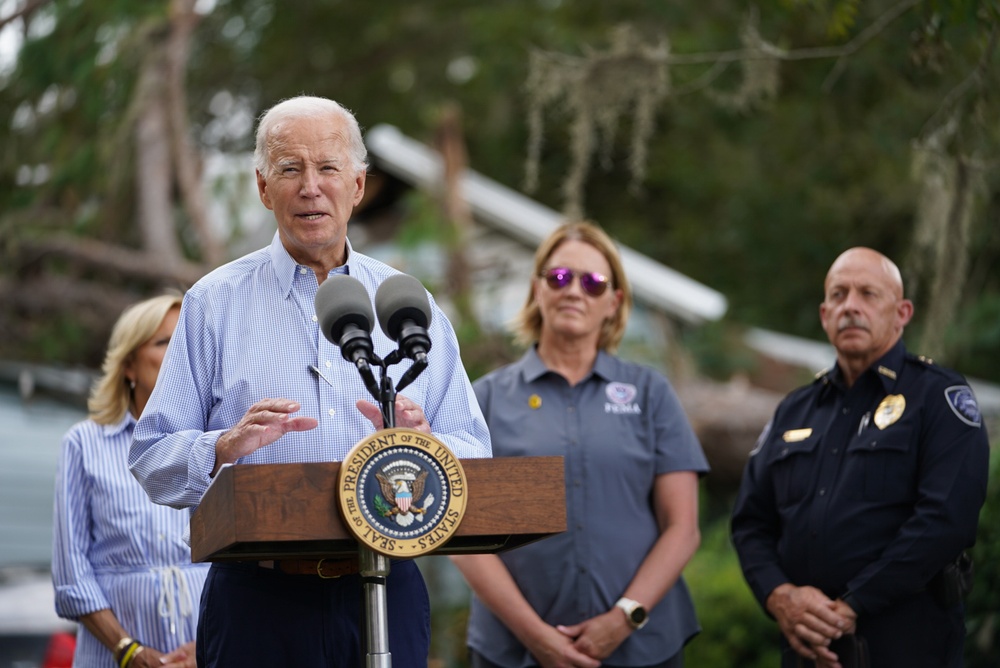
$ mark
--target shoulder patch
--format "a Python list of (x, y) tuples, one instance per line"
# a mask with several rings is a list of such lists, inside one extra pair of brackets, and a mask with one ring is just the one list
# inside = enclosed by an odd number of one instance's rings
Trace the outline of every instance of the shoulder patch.
[(750, 453), (751, 457), (759, 453), (760, 452), (770, 433), (772, 427), (773, 419), (768, 421), (768, 422), (763, 429), (756, 442), (754, 447)]
[(982, 419), (980, 410), (975, 396), (970, 387), (962, 385), (948, 387), (945, 391), (945, 397), (950, 407), (959, 419), (971, 426), (977, 427), (981, 427)]

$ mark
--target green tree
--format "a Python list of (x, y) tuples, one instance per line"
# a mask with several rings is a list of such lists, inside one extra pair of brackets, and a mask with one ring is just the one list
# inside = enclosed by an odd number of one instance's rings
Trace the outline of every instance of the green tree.
[[(31, 9), (8, 24), (28, 26), (16, 67), (0, 77), (0, 140), (6, 146), (0, 167), (0, 228), (4, 236), (5, 355), (42, 356), (39, 334), (83, 302), (106, 314), (95, 297), (66, 298), (99, 286), (132, 298), (165, 282), (183, 284), (220, 260), (210, 232), (236, 228), (232, 221), (202, 221), (191, 181), (199, 154), (248, 150), (255, 116), (276, 100), (303, 92), (332, 96), (356, 111), (364, 126), (385, 121), (430, 144), (445, 104), (461, 108), (470, 166), (512, 187), (523, 183), (529, 147), (537, 146), (538, 199), (559, 209), (563, 204), (563, 177), (574, 173), (572, 117), (546, 106), (544, 143), (529, 144), (533, 103), (527, 92), (533, 52), (579, 59), (630, 47), (669, 45), (668, 93), (633, 115), (635, 97), (624, 96), (617, 131), (586, 174), (586, 213), (628, 244), (728, 294), (733, 320), (818, 338), (815, 311), (824, 268), (846, 245), (871, 244), (899, 260), (919, 302), (914, 334), (942, 323), (950, 328), (927, 339), (945, 361), (975, 374), (1000, 379), (996, 332), (989, 317), (998, 299), (997, 174), (996, 3), (967, 0), (843, 1), (767, 0), (749, 17), (744, 3), (549, 2), (530, 0), (477, 4), (446, 0), (418, 3), (278, 3), (273, 0), (220, 0), (201, 3), (203, 16), (189, 0), (85, 3), (54, 0), (20, 5)], [(136, 141), (155, 111), (164, 112), (158, 142)], [(105, 339), (98, 323), (87, 322), (76, 336)], [(38, 277), (71, 278), (42, 293)], [(45, 293), (44, 310), (16, 296)], [(957, 232), (925, 225), (930, 219), (958, 225)], [(141, 205), (152, 192), (162, 204), (154, 211)], [(170, 159), (144, 157), (157, 144)], [(69, 346), (62, 359), (79, 359), (80, 348)], [(968, 248), (964, 265), (946, 260)], [(633, 42), (615, 43), (613, 34), (631, 34)], [(629, 145), (639, 145), (646, 159), (637, 161)]]

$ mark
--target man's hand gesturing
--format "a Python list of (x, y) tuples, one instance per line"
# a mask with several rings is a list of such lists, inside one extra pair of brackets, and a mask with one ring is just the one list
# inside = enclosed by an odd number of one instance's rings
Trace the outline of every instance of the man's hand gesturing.
[(264, 446), (274, 442), (286, 433), (292, 431), (306, 431), (318, 427), (318, 422), (315, 418), (291, 416), (300, 409), (300, 403), (286, 399), (264, 399), (251, 406), (241, 420), (232, 428), (220, 436), (216, 443), (216, 462), (212, 472), (213, 477), (225, 463), (232, 463)]

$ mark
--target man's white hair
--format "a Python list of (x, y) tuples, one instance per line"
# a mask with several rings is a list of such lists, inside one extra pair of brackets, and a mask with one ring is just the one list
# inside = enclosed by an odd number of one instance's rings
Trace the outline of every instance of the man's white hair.
[(297, 96), (279, 102), (263, 113), (259, 120), (256, 135), (254, 157), (255, 167), (262, 175), (269, 176), (271, 167), (269, 162), (268, 143), (273, 129), (283, 122), (294, 118), (332, 116), (339, 116), (345, 121), (348, 131), (352, 164), (358, 172), (368, 170), (367, 149), (363, 140), (360, 127), (354, 115), (347, 109), (335, 101), (327, 98), (311, 96)]

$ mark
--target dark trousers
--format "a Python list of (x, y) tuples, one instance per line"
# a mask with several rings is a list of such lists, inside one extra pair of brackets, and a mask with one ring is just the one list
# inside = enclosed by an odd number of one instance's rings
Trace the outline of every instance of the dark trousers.
[[(365, 665), (365, 628), (359, 625), (363, 609), (360, 575), (347, 575), (332, 580), (310, 575), (290, 575), (250, 563), (217, 563), (212, 565), (202, 593), (197, 643), (197, 659), (199, 668), (220, 668), (254, 666), (309, 668), (358, 668)], [(427, 588), (414, 561), (392, 562), (386, 587), (389, 645), (393, 666), (420, 668), (427, 665), (430, 642), (430, 612)]]
[[(491, 662), (474, 650), (470, 649), (470, 662), (471, 668), (504, 668)], [(656, 664), (652, 666), (632, 667), (630, 668), (683, 668), (683, 649), (673, 657), (662, 663)], [(609, 664), (602, 664), (602, 668), (616, 668)]]

